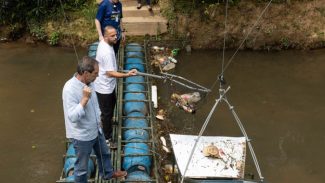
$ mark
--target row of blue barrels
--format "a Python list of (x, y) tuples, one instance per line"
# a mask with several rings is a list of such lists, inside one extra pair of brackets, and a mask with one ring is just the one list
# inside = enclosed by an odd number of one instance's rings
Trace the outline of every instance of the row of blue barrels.
[[(123, 123), (124, 128), (125, 126), (125, 131), (123, 131), (123, 140), (128, 142), (125, 145), (124, 150), (123, 169), (128, 172), (127, 181), (150, 181), (151, 163), (152, 159), (150, 155), (150, 148), (147, 143), (142, 142), (144, 141), (148, 141), (150, 137), (149, 132), (144, 128), (148, 128), (148, 123), (146, 116), (148, 112), (147, 107), (146, 100), (148, 100), (144, 92), (146, 89), (145, 85), (145, 80), (143, 76), (133, 76), (125, 79), (125, 83), (124, 87), (125, 94), (123, 97), (124, 101), (123, 112), (126, 117)], [(143, 49), (141, 45), (135, 43), (131, 43), (126, 46), (125, 51), (125, 56), (124, 69), (127, 70), (136, 69), (141, 72), (145, 72), (144, 59)]]
[[(76, 153), (72, 143), (70, 143), (67, 150), (65, 159), (64, 164), (63, 173), (64, 171), (65, 181), (68, 182), (74, 182), (75, 178), (74, 177), (74, 166), (77, 158), (76, 157)], [(88, 178), (90, 178), (90, 176), (94, 174), (95, 168), (94, 161), (90, 158), (88, 162)]]

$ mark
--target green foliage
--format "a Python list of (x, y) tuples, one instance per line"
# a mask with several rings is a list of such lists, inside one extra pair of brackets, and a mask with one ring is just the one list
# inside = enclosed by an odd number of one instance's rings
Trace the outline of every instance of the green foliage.
[(92, 26), (94, 26), (94, 20), (96, 16), (97, 10), (97, 3), (96, 5), (95, 1), (91, 3), (87, 6), (84, 6), (83, 10), (82, 8), (82, 13), (85, 18), (91, 25)]
[(60, 33), (56, 31), (54, 32), (52, 32), (49, 37), (48, 41), (50, 45), (54, 46), (58, 44), (59, 41)]
[[(27, 23), (27, 20), (36, 20), (39, 22), (47, 18), (51, 18), (54, 15), (63, 14), (62, 7), (65, 11), (68, 10), (78, 10), (87, 4), (87, 0), (0, 0), (0, 24), (11, 24), (16, 22), (21, 23)], [(62, 3), (63, 6), (61, 6), (61, 1)]]
[(281, 46), (284, 48), (288, 49), (290, 47), (291, 43), (289, 39), (290, 38), (284, 37), (282, 39), (281, 37), (280, 43), (281, 41)]
[(32, 22), (28, 24), (30, 34), (38, 40), (41, 41), (45, 40), (46, 36), (46, 34), (44, 29), (45, 28), (40, 25), (40, 24), (33, 22)]

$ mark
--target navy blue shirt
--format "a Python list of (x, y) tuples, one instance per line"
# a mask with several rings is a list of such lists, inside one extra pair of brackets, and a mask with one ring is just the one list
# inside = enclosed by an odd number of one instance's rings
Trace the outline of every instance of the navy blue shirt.
[(104, 33), (104, 28), (109, 25), (114, 27), (117, 31), (118, 35), (117, 36), (119, 40), (121, 36), (121, 30), (120, 26), (121, 18), (123, 18), (122, 11), (122, 6), (121, 2), (115, 3), (114, 3), (109, 0), (103, 0), (100, 4), (96, 15), (96, 19), (100, 22), (101, 26), (102, 33)]

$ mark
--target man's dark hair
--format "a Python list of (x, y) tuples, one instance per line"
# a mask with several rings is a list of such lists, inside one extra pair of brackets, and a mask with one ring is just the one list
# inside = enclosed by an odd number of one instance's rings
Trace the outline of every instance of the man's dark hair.
[(80, 76), (81, 75), (86, 71), (90, 72), (91, 74), (94, 70), (94, 65), (98, 62), (93, 58), (88, 56), (84, 56), (81, 61), (79, 61), (77, 68), (77, 72)]

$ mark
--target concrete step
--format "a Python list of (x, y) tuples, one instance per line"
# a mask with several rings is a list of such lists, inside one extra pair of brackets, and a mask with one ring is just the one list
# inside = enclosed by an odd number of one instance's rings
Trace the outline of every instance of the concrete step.
[(151, 35), (155, 35), (167, 32), (167, 20), (159, 16), (153, 16), (151, 17), (127, 17), (123, 18), (123, 26), (126, 30), (126, 35), (144, 35), (148, 34)]
[(153, 16), (160, 15), (160, 8), (158, 6), (154, 6), (152, 10), (154, 11), (148, 11), (148, 8), (145, 6), (138, 10), (136, 7), (137, 6), (125, 6), (127, 7), (123, 7), (123, 17), (142, 17)]

